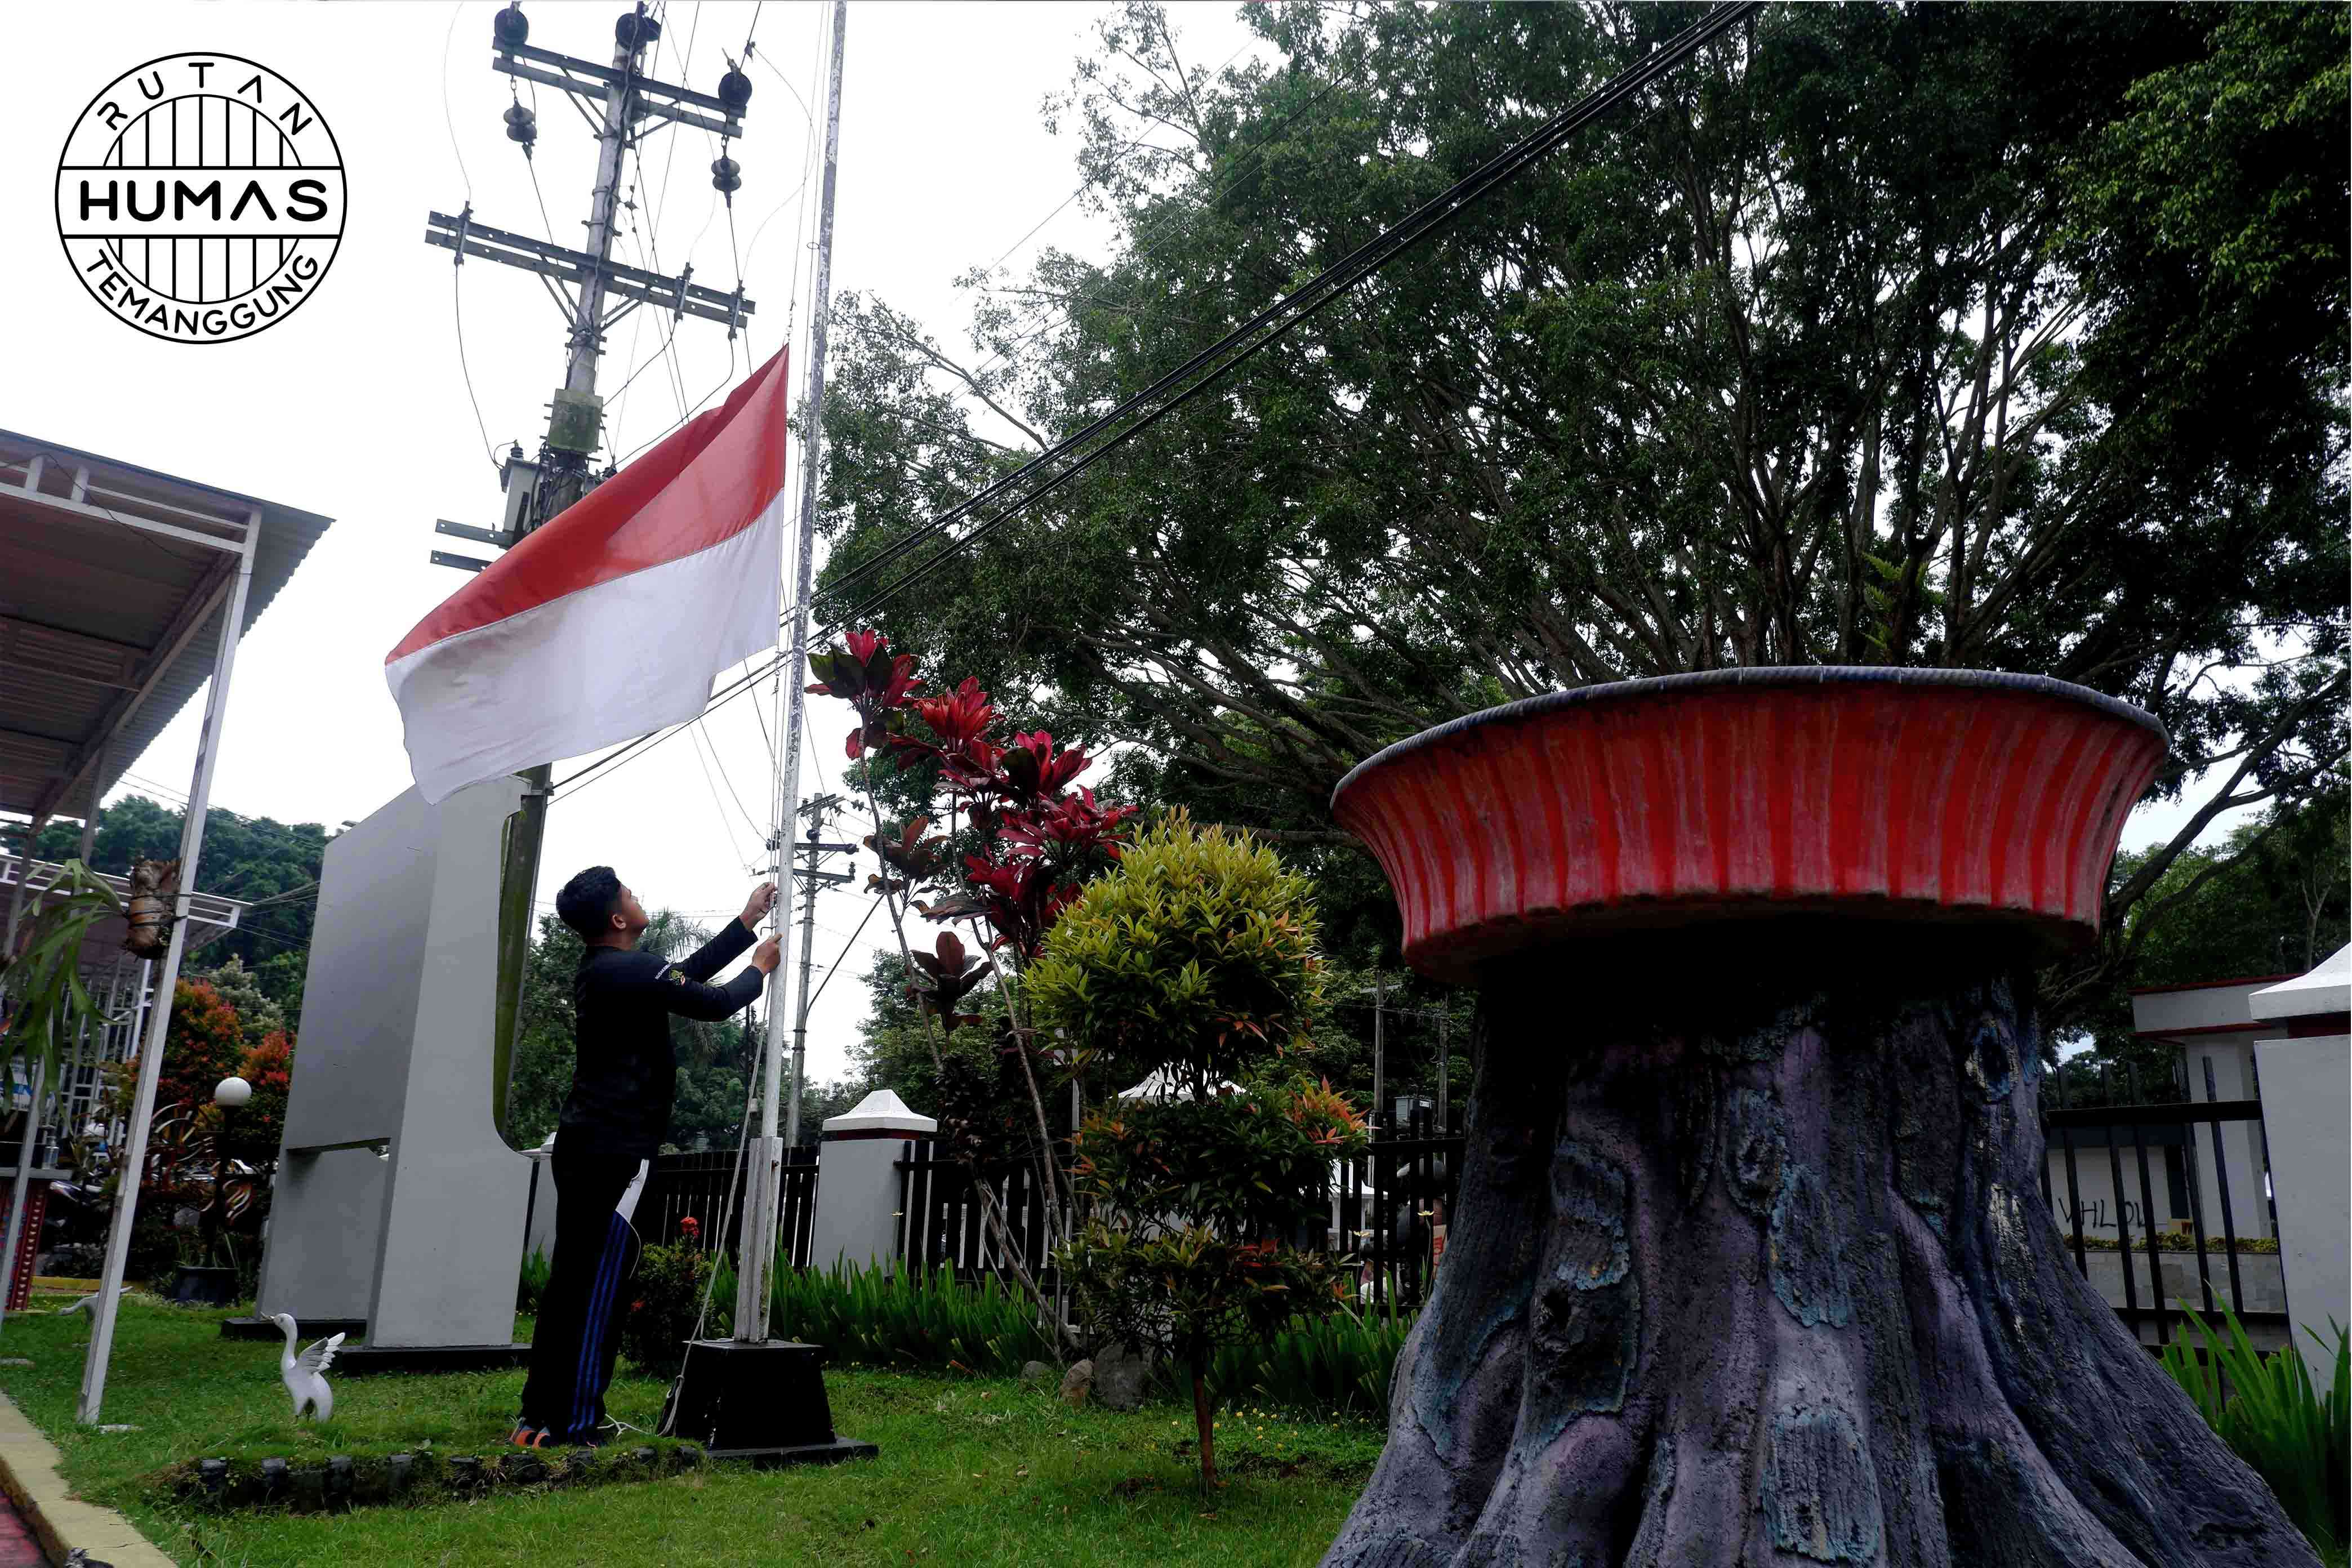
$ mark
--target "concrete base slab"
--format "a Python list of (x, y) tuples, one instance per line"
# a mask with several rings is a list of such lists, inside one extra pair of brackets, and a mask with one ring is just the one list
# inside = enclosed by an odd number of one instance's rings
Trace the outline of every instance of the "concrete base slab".
[(497, 1371), (526, 1367), (532, 1349), (528, 1342), (505, 1344), (439, 1346), (347, 1346), (338, 1351), (331, 1372), (341, 1375), (362, 1375), (382, 1373), (427, 1373)]
[(119, 1568), (172, 1568), (173, 1560), (142, 1535), (121, 1513), (74, 1499), (58, 1473), (58, 1452), (10, 1399), (0, 1394), (0, 1489), (22, 1514), (51, 1563), (63, 1563), (76, 1552)]

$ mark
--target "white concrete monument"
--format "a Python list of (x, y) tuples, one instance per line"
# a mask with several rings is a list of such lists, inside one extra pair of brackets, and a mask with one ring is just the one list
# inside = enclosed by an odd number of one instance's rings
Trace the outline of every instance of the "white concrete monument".
[(530, 1161), (506, 1145), (492, 1122), (492, 1048), (501, 834), (522, 793), (520, 780), (502, 778), (464, 790), (432, 808), (412, 789), (331, 842), (326, 852), (289, 1099), (259, 1288), (258, 1315), (290, 1314), (308, 1333), (363, 1321), (368, 1344), (341, 1351), (341, 1371), (519, 1364), (524, 1347), (512, 1343), (518, 1258), (529, 1194)]

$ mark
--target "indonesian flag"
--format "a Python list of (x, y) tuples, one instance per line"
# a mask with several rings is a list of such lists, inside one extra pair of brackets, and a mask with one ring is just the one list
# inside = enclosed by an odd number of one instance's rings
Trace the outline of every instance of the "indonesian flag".
[(428, 615), (387, 655), (386, 670), (420, 795), (433, 804), (470, 784), (590, 751), (698, 716), (719, 673), (776, 643), (780, 614), (787, 395), (785, 355), (780, 351), (716, 409), (703, 413), (509, 551)]

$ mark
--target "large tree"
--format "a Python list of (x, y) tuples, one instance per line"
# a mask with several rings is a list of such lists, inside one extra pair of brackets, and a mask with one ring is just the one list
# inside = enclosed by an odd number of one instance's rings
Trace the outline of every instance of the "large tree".
[[(2040, 671), (2129, 699), (2163, 718), (2175, 747), (2154, 794), (2192, 803), (2180, 831), (2117, 877), (2101, 958), (2053, 991), (2055, 1018), (2089, 1008), (2125, 963), (2129, 917), (2224, 809), (2310, 795), (2345, 749), (2346, 14), (2340, 7), (2066, 5), (1776, 8), (1450, 225), (1193, 404), (877, 610), (895, 640), (1130, 752), (1152, 795), (1307, 845), (1339, 840), (1325, 806), (1336, 778), (1383, 743), (1495, 702), (1562, 687), (1739, 664), (1888, 663)], [(973, 353), (960, 353), (879, 300), (844, 298), (822, 519), (835, 584), (1046, 440), (1076, 428), (1480, 163), (1687, 22), (1691, 5), (1417, 6), (1249, 6), (1275, 61), (1204, 69), (1159, 6), (1137, 3), (1106, 22), (1071, 93), (1048, 108), (1077, 133), (1086, 194), (1117, 234), (1100, 260), (1048, 250), (1024, 279), (974, 274)], [(840, 591), (845, 614), (898, 567)]]

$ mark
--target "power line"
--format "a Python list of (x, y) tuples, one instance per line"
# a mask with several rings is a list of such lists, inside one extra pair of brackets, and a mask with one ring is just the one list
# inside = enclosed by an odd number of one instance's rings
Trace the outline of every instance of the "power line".
[(487, 434), (487, 426), (470, 375), (470, 368), (467, 354), (462, 317), (462, 266), (453, 264), (453, 313), (457, 353), (468, 397), (488, 457), (494, 468), (503, 470), (497, 456), (495, 446)]

